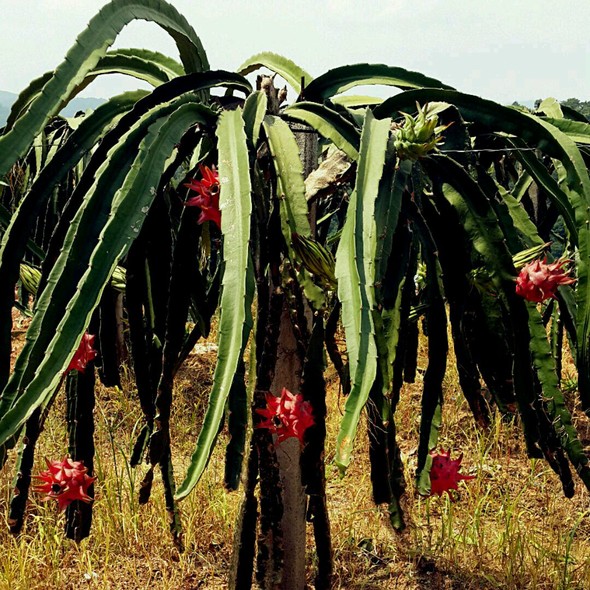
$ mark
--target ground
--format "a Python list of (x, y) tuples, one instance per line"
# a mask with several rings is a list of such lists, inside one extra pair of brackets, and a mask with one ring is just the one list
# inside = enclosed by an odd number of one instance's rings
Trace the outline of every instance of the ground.
[[(565, 499), (558, 480), (544, 461), (527, 459), (518, 423), (496, 416), (488, 432), (476, 428), (458, 386), (451, 359), (445, 385), (445, 410), (440, 445), (455, 455), (464, 452), (463, 471), (477, 477), (461, 485), (458, 495), (422, 499), (413, 488), (419, 422), (420, 374), (415, 384), (405, 384), (396, 418), (408, 486), (403, 502), (408, 526), (401, 535), (390, 529), (384, 508), (372, 504), (368, 466), (366, 427), (361, 424), (352, 465), (342, 480), (332, 462), (337, 429), (344, 402), (334, 370), (328, 369), (329, 407), (327, 461), (328, 506), (330, 511), (335, 563), (335, 588), (356, 590), (401, 589), (407, 590), (578, 589), (590, 588), (589, 494), (578, 480), (574, 499)], [(130, 374), (124, 370), (123, 388), (97, 388), (96, 473), (98, 477), (92, 535), (78, 545), (63, 536), (63, 516), (54, 504), (32, 494), (25, 530), (18, 538), (1, 529), (0, 590), (38, 590), (86, 588), (123, 589), (156, 588), (182, 590), (226, 588), (234, 524), (242, 493), (226, 493), (222, 487), (224, 432), (205, 476), (193, 493), (181, 505), (186, 551), (179, 555), (170, 540), (161, 484), (156, 477), (150, 503), (139, 506), (136, 491), (146, 469), (129, 467), (130, 451), (142, 420)], [(177, 479), (181, 478), (193, 448), (212, 376), (215, 347), (202, 345), (190, 356), (177, 381), (173, 410), (173, 447)], [(58, 398), (37, 452), (39, 470), (44, 457), (61, 458), (67, 449), (63, 400)], [(13, 456), (0, 475), (0, 510), (6, 515), (14, 463)], [(15, 354), (22, 345), (27, 321), (16, 315), (14, 324)], [(585, 446), (590, 440), (590, 425), (578, 412), (575, 419)], [(310, 590), (312, 586), (314, 549), (310, 527), (308, 554)]]

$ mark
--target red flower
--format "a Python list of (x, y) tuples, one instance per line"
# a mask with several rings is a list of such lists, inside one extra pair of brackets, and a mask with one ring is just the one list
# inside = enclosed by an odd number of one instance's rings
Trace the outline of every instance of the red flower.
[(78, 500), (88, 503), (92, 502), (93, 498), (88, 495), (88, 490), (91, 485), (96, 479), (96, 477), (90, 477), (87, 473), (88, 469), (84, 466), (83, 461), (73, 461), (67, 457), (60, 461), (50, 461), (46, 459), (48, 470), (41, 472), (41, 474), (33, 477), (42, 481), (39, 485), (33, 487), (34, 491), (46, 494), (43, 500), (56, 499), (60, 510), (64, 510), (71, 502)]
[(213, 221), (219, 228), (221, 223), (221, 213), (219, 207), (219, 195), (220, 189), (218, 172), (214, 168), (212, 169), (206, 166), (198, 165), (202, 176), (202, 180), (194, 180), (184, 185), (199, 194), (189, 199), (185, 202), (185, 206), (199, 206), (202, 211), (197, 222), (201, 224), (208, 220)]
[(290, 437), (296, 437), (303, 445), (305, 431), (314, 424), (311, 404), (303, 399), (302, 394), (294, 394), (283, 387), (280, 397), (275, 397), (269, 391), (266, 395), (267, 407), (263, 409), (256, 409), (256, 412), (265, 418), (264, 420), (257, 425), (257, 428), (268, 428), (272, 433), (277, 435), (279, 443)]
[(450, 453), (441, 449), (440, 454), (433, 450), (429, 453), (433, 457), (430, 473), (431, 491), (431, 495), (436, 494), (440, 496), (446, 491), (448, 493), (450, 489), (458, 490), (458, 483), (462, 480), (470, 480), (475, 478), (475, 476), (464, 475), (459, 472), (461, 465), (463, 455), (461, 454), (458, 459), (454, 460), (450, 459)]
[(540, 302), (544, 300), (555, 296), (558, 286), (572, 284), (576, 280), (569, 275), (569, 270), (562, 270), (563, 265), (572, 261), (568, 260), (562, 260), (548, 265), (546, 258), (542, 262), (539, 258), (525, 265), (521, 270), (516, 280), (516, 293), (528, 300), (534, 302)]
[(83, 373), (88, 363), (96, 358), (97, 354), (93, 347), (95, 336), (85, 332), (80, 343), (78, 348), (70, 362), (66, 370), (66, 373), (72, 370), (76, 370)]

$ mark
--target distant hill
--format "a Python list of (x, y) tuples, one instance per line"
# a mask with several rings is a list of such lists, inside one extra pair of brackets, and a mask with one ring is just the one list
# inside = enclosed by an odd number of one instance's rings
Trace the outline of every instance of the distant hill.
[[(77, 112), (95, 108), (106, 101), (105, 99), (91, 98), (74, 98), (62, 112), (63, 116), (74, 116)], [(17, 94), (0, 90), (0, 128), (4, 125), (10, 112), (10, 108), (17, 98)]]

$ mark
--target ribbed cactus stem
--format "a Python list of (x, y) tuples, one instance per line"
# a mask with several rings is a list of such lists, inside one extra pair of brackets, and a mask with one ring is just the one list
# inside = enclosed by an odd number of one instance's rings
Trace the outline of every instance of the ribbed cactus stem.
[(10, 511), (8, 517), (8, 524), (11, 533), (16, 534), (20, 533), (24, 524), (25, 518), (25, 511), (29, 493), (36, 446), (41, 429), (40, 421), (41, 415), (40, 409), (37, 409), (29, 419), (26, 425), (24, 434), (18, 456), (10, 503)]
[(325, 333), (322, 316), (314, 317), (314, 323), (305, 358), (301, 386), (301, 392), (304, 398), (309, 401), (313, 410), (314, 425), (306, 435), (307, 443), (301, 455), (301, 477), (308, 499), (307, 519), (312, 521), (318, 562), (314, 586), (319, 590), (326, 590), (331, 588), (333, 572), (333, 556), (331, 542), (331, 530), (326, 498), (325, 459), (326, 417), (327, 413), (326, 398), (326, 385), (324, 377), (325, 366), (323, 345)]
[[(89, 476), (93, 476), (94, 458), (94, 433), (95, 375), (94, 364), (91, 360), (83, 372), (72, 372), (68, 375), (66, 387), (67, 419), (69, 434), (69, 453), (72, 460), (83, 462), (88, 471)], [(66, 536), (78, 542), (89, 536), (92, 520), (93, 504), (84, 502), (75, 501), (66, 508)], [(88, 489), (88, 493), (92, 498), (94, 494), (94, 488), (92, 484)]]

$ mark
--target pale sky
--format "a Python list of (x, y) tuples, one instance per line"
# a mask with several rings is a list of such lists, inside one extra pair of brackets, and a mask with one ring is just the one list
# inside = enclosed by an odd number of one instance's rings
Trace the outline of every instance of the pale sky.
[[(315, 76), (340, 65), (365, 62), (384, 63), (422, 72), (464, 91), (505, 103), (553, 96), (561, 100), (571, 96), (590, 101), (590, 0), (325, 0), (207, 0), (169, 0), (194, 27), (206, 50), (212, 68), (234, 70), (250, 56), (261, 51), (272, 51), (286, 56)], [(106, 0), (0, 0), (0, 89), (18, 93), (30, 80), (59, 65), (77, 36)], [(114, 45), (120, 47), (139, 47), (160, 51), (177, 58), (175, 44), (157, 25), (136, 21), (124, 29)], [(103, 76), (86, 90), (82, 96), (107, 97), (139, 85), (135, 80), (124, 81), (114, 76)]]

